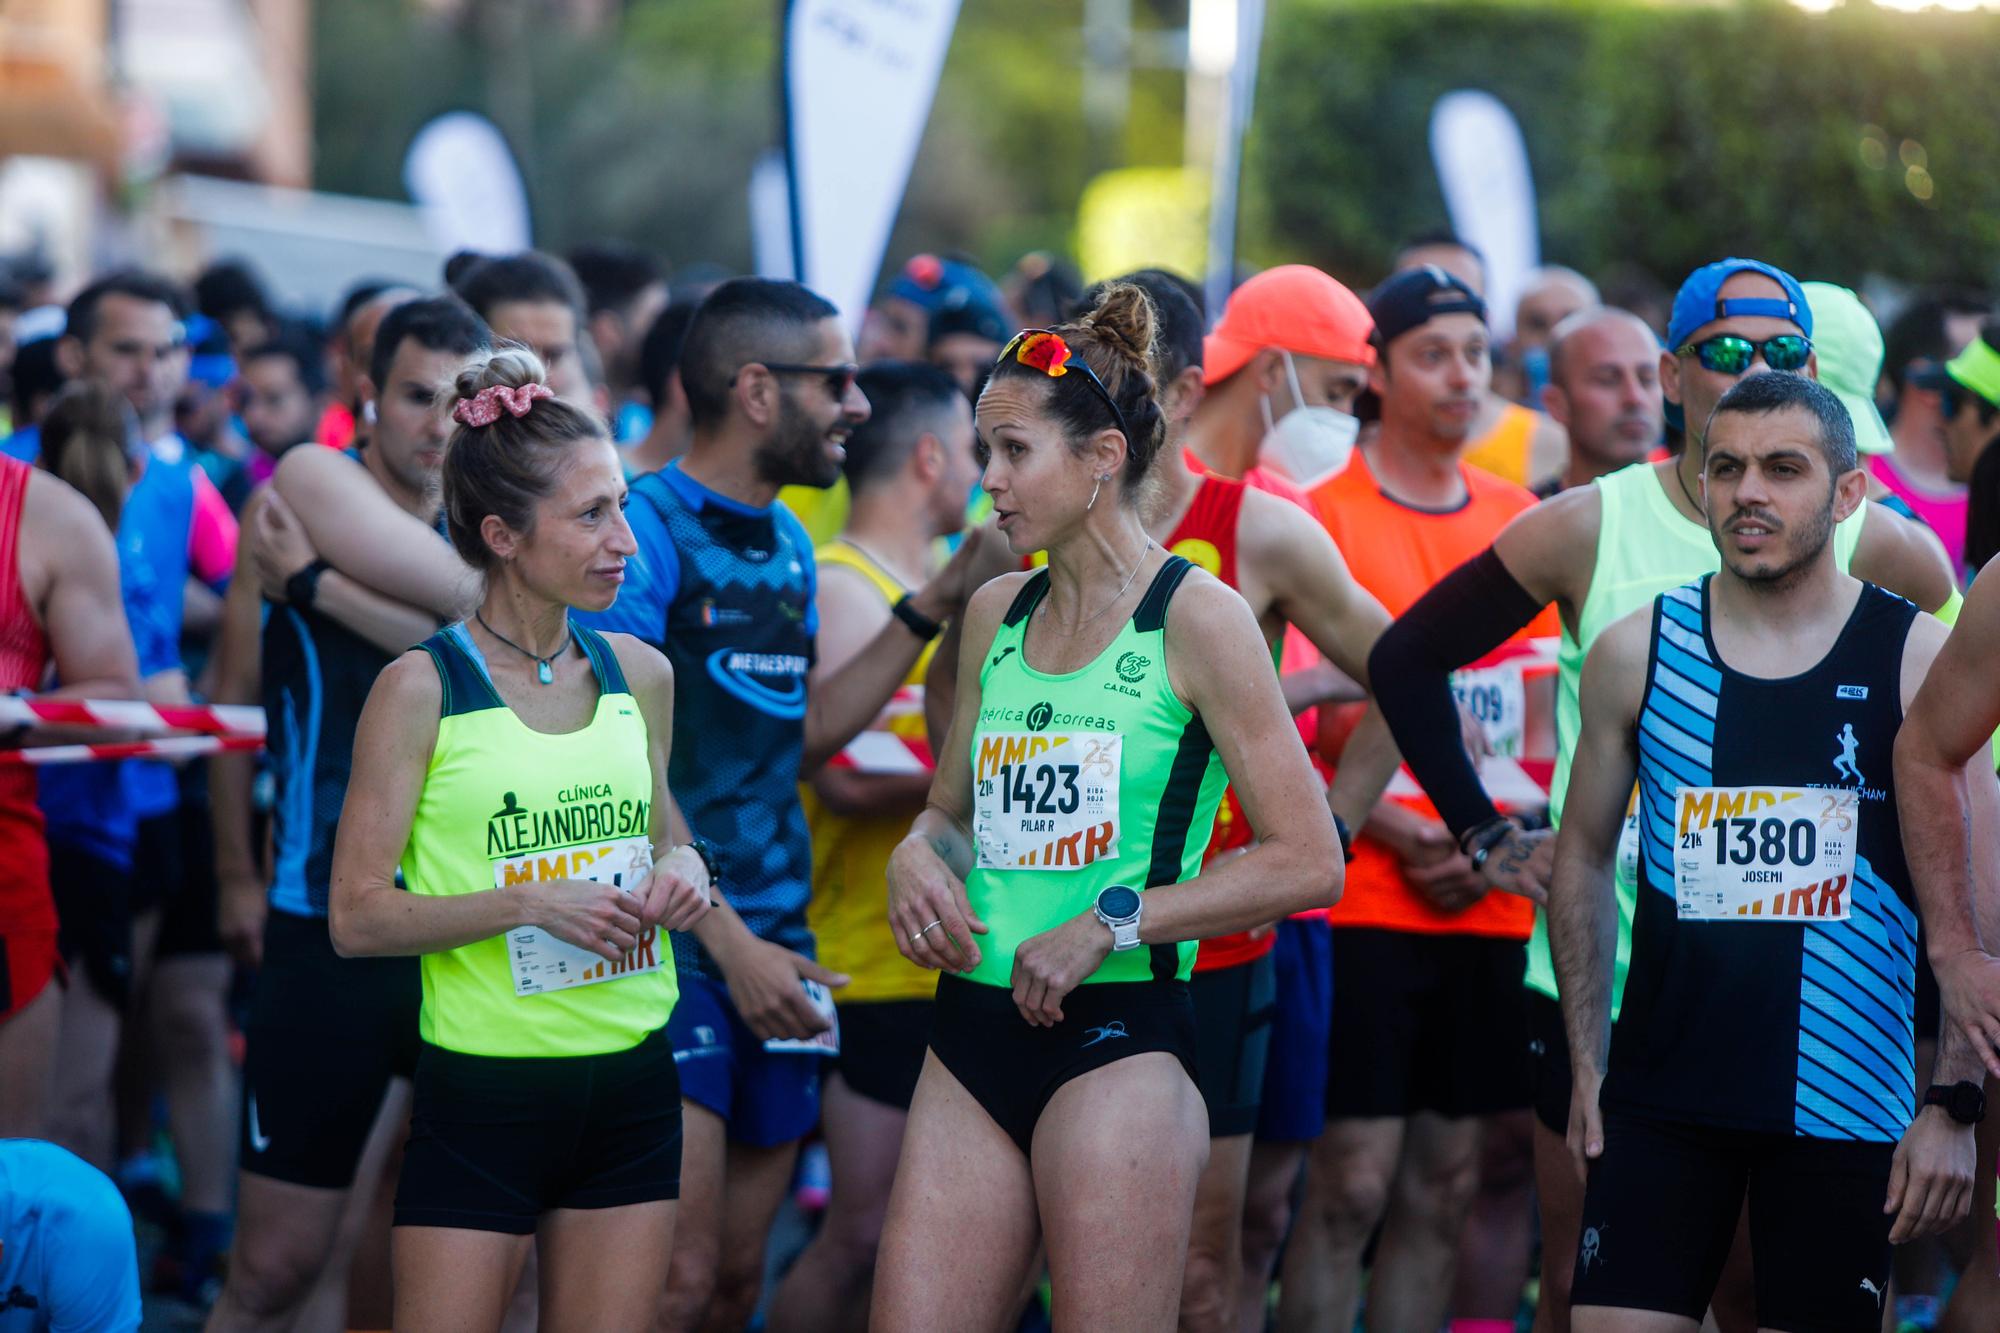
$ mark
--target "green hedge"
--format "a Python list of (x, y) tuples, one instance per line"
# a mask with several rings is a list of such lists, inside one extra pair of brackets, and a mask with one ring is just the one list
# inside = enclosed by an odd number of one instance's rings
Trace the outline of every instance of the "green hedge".
[(1245, 178), (1245, 246), (1250, 260), (1306, 259), (1359, 282), (1380, 275), (1397, 240), (1447, 221), (1428, 150), (1427, 121), (1438, 95), (1465, 86), (1497, 94), (1520, 119), (1538, 189), (1545, 256), (1592, 271), (1630, 260), (1672, 283), (1694, 265), (1727, 253), (1752, 253), (1813, 276), (1857, 285), (1873, 274), (1901, 281), (1993, 281), (2000, 273), (2000, 12), (1901, 14), (1854, 2), (1818, 15), (1772, 0), (1713, 6), (1618, 3), (1469, 3), (1464, 0), (1278, 0), (1272, 8)]

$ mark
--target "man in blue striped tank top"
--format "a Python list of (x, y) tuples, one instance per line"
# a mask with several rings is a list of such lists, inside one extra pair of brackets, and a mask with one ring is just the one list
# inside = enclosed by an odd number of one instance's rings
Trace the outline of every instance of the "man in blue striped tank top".
[[(1914, 982), (1919, 906), (1904, 858), (1890, 762), (1902, 716), (1944, 638), (1943, 626), (1901, 598), (1840, 572), (1831, 533), (1866, 497), (1850, 420), (1837, 398), (1804, 377), (1760, 373), (1725, 393), (1706, 426), (1701, 482), (1720, 572), (1670, 591), (1601, 634), (1582, 671), (1582, 724), (1548, 909), (1574, 1078), (1568, 1142), (1587, 1188), (1573, 1290), (1573, 1329), (1675, 1331), (1699, 1327), (1747, 1200), (1760, 1327), (1867, 1331), (1880, 1326), (1892, 1245), (1954, 1224), (1969, 1206), (1980, 1098), (1977, 1053), (1949, 1030), (1928, 1092), (1914, 1086)], [(1633, 780), (1638, 781), (1639, 885), (1630, 970), (1615, 1033), (1609, 1019), (1616, 913), (1611, 878)]]

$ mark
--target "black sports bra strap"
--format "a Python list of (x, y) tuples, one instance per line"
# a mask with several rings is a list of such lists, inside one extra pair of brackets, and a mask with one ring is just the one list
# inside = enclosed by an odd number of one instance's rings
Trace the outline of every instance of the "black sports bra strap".
[(1156, 632), (1164, 628), (1169, 603), (1182, 582), (1193, 567), (1190, 561), (1184, 557), (1170, 555), (1157, 572), (1133, 615), (1134, 627), (1141, 632)]
[(1022, 586), (1003, 620), (1003, 625), (1010, 626), (1018, 624), (1028, 616), (1046, 593), (1049, 585), (1049, 574), (1046, 566), (1037, 569)]

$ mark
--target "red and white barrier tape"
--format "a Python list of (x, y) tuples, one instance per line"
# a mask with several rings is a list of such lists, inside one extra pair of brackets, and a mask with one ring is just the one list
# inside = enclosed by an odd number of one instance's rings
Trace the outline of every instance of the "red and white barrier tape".
[(261, 737), (267, 728), (263, 709), (252, 706), (185, 706), (157, 705), (135, 700), (82, 700), (0, 696), (0, 726), (47, 725), (94, 727), (152, 734), (174, 731), (194, 731), (216, 736)]
[(0, 767), (37, 766), (118, 760), (134, 758), (183, 759), (227, 752), (256, 751), (265, 744), (263, 735), (228, 734), (165, 738), (117, 743), (49, 746), (0, 751)]

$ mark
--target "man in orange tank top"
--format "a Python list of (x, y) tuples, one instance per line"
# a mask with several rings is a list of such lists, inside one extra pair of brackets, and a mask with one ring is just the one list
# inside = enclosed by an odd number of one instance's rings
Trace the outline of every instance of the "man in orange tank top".
[[(138, 696), (137, 658), (121, 606), (117, 555), (109, 529), (92, 504), (60, 479), (11, 459), (0, 459), (0, 690), (39, 692), (53, 663), (67, 684), (58, 694), (73, 698), (130, 698)], [(0, 1137), (43, 1137), (60, 1031), (57, 918), (48, 878), (48, 858), (32, 769), (0, 767), (0, 975)], [(7, 743), (20, 744), (25, 736), (17, 728)]]
[[(1421, 794), (1413, 789), (1379, 802), (1358, 839), (1344, 899), (1333, 909), (1334, 1013), (1326, 1129), (1314, 1149), (1304, 1212), (1286, 1259), (1280, 1320), (1284, 1329), (1347, 1328), (1354, 1320), (1363, 1251), (1379, 1223), (1383, 1227), (1369, 1288), (1369, 1329), (1438, 1328), (1448, 1312), (1455, 1255), (1474, 1193), (1487, 1117), (1528, 1106), (1527, 1032), (1520, 988), (1533, 905), (1525, 899), (1490, 891)], [(1361, 583), (1398, 614), (1535, 501), (1527, 490), (1462, 463), (1491, 377), (1484, 303), (1468, 286), (1434, 266), (1393, 276), (1370, 299), (1380, 359), (1370, 381), (1381, 405), (1382, 431), (1340, 475), (1316, 489), (1311, 498)], [(1526, 703), (1517, 657), (1524, 638), (1558, 632), (1547, 612), (1512, 644), (1458, 679), (1497, 752), (1518, 752)]]
[[(1547, 415), (1509, 400), (1490, 386), (1481, 391), (1479, 409), (1461, 460), (1520, 485), (1536, 487), (1561, 474), (1567, 461), (1568, 445), (1564, 430)], [(1439, 267), (1483, 299), (1485, 290), (1485, 258), (1473, 247), (1448, 233), (1423, 237), (1404, 245), (1395, 258), (1392, 276), (1428, 265)]]

